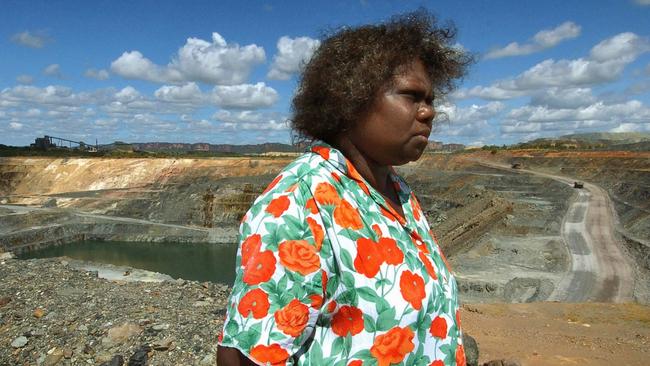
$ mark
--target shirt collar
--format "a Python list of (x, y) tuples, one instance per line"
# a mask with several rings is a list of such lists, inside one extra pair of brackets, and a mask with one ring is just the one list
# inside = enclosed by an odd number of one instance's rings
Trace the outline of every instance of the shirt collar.
[[(310, 146), (310, 151), (319, 155), (336, 169), (348, 177), (358, 182), (363, 183), (370, 187), (366, 180), (361, 176), (351, 162), (337, 149), (322, 141), (316, 141)], [(404, 180), (394, 171), (393, 167), (390, 167), (390, 177), (399, 195), (402, 202), (408, 200), (411, 194), (411, 190)]]

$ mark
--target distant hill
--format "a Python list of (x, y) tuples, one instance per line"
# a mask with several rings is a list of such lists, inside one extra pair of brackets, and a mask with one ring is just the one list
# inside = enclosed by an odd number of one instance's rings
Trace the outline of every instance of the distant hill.
[(514, 146), (520, 148), (548, 148), (571, 149), (599, 149), (606, 150), (611, 149), (637, 151), (650, 151), (650, 133), (585, 133), (581, 134), (572, 134), (551, 138), (541, 138), (526, 142), (520, 143)]
[(274, 152), (293, 152), (302, 151), (301, 148), (287, 144), (277, 143), (250, 144), (245, 145), (197, 143), (178, 143), (156, 142), (149, 142), (147, 143), (133, 143), (129, 144), (137, 151), (156, 152), (212, 152), (223, 153), (250, 154)]
[(571, 134), (559, 137), (558, 139), (573, 139), (583, 141), (589, 141), (593, 142), (602, 141), (610, 141), (613, 143), (629, 144), (650, 141), (650, 133), (620, 132), (622, 133), (593, 133)]

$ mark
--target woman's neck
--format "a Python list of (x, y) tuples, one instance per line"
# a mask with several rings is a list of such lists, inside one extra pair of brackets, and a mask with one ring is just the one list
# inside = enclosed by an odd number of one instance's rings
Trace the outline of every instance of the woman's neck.
[(382, 165), (371, 159), (365, 155), (353, 144), (347, 138), (338, 138), (334, 146), (341, 151), (346, 158), (352, 163), (362, 177), (374, 188), (385, 196), (391, 197), (394, 193), (394, 189), (391, 184), (390, 173), (391, 167), (386, 165)]

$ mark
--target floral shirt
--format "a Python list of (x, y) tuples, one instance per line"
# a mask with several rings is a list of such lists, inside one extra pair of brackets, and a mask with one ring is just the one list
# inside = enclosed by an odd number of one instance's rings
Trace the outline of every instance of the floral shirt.
[(221, 345), (236, 348), (257, 364), (354, 366), (367, 365), (387, 366), (392, 364), (433, 366), (466, 365), (460, 327), (456, 282), (437, 244), (415, 196), (403, 180), (393, 172), (391, 176), (402, 205), (404, 217), (397, 213), (374, 188), (369, 185), (338, 150), (321, 143), (287, 166), (254, 203), (242, 220), (236, 266), (237, 275), (229, 302)]

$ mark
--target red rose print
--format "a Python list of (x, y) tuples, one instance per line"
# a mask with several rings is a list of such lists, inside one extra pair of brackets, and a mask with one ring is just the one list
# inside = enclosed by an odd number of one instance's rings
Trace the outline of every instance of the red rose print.
[(372, 227), (372, 229), (378, 237), (382, 237), (383, 235), (383, 234), (379, 225), (375, 224), (373, 224)]
[(333, 317), (331, 324), (333, 333), (345, 338), (349, 332), (353, 336), (361, 332), (364, 328), (363, 314), (361, 310), (353, 306), (343, 305)]
[(429, 254), (430, 252), (428, 248), (424, 242), (421, 238), (417, 233), (413, 232), (410, 237), (413, 243), (419, 251)]
[(315, 220), (310, 217), (309, 216), (306, 220), (313, 235), (315, 244), (318, 251), (321, 249), (323, 238), (324, 240), (324, 233), (323, 229), (320, 224), (318, 224)]
[(364, 363), (360, 360), (354, 360), (347, 364), (349, 365), (346, 366), (362, 366), (363, 364)]
[(400, 291), (404, 299), (412, 305), (415, 310), (420, 310), (422, 306), (422, 301), (425, 296), (424, 282), (423, 278), (418, 275), (407, 270), (401, 273), (400, 280)]
[(318, 212), (318, 208), (314, 199), (312, 198), (306, 201), (305, 207), (313, 214), (319, 213)]
[(258, 234), (254, 234), (247, 237), (244, 241), (241, 246), (241, 257), (242, 255), (241, 266), (245, 267), (249, 260), (259, 252), (261, 245), (261, 236)]
[(366, 195), (370, 195), (369, 189), (365, 183), (361, 181), (357, 181), (357, 183), (359, 187)]
[(296, 299), (295, 299), (283, 308), (275, 312), (274, 317), (278, 328), (285, 334), (295, 337), (299, 336), (307, 325), (309, 318), (309, 310), (307, 306)]
[(331, 183), (321, 182), (317, 186), (314, 192), (314, 197), (317, 202), (323, 205), (335, 205), (339, 203), (340, 199), (335, 187), (330, 184)]
[(292, 271), (305, 275), (312, 273), (319, 269), (320, 269), (320, 258), (316, 251), (315, 247), (304, 240), (288, 240), (279, 244), (278, 251), (281, 264)]
[(383, 258), (386, 263), (392, 265), (397, 265), (403, 263), (404, 255), (397, 245), (395, 240), (390, 238), (380, 238), (378, 245), (382, 253)]
[(266, 208), (265, 211), (272, 214), (276, 218), (281, 216), (290, 206), (290, 200), (286, 195), (282, 195), (270, 201), (270, 202)]
[(285, 365), (286, 361), (289, 357), (288, 352), (282, 348), (279, 344), (272, 344), (268, 346), (264, 345), (258, 345), (250, 349), (250, 356), (254, 359), (259, 363), (265, 364), (269, 363), (273, 365)]
[(447, 323), (446, 321), (443, 317), (437, 316), (432, 322), (429, 330), (432, 336), (437, 338), (444, 339), (447, 337), (447, 330), (448, 332)]
[(322, 284), (323, 294), (325, 294), (327, 290), (328, 279), (327, 274), (325, 271), (322, 271)]
[(332, 313), (336, 309), (337, 305), (336, 301), (333, 300), (329, 303), (328, 304), (326, 309), (328, 313)]
[(312, 146), (312, 151), (320, 155), (323, 159), (328, 160), (330, 156), (330, 149), (326, 147), (322, 146), (314, 146), (313, 148)]
[(283, 177), (282, 174), (280, 175), (278, 175), (267, 187), (263, 192), (262, 194), (266, 193), (275, 187), (277, 184), (282, 178)]
[(421, 216), (421, 208), (417, 199), (413, 193), (410, 198), (411, 202), (411, 205), (413, 209), (413, 215), (415, 220), (418, 221), (420, 220)]
[(445, 366), (443, 361), (441, 360), (436, 360), (432, 362), (429, 366)]
[(340, 177), (336, 172), (332, 172), (331, 175), (333, 179), (337, 182), (341, 182), (341, 178)]
[(376, 337), (370, 351), (371, 355), (377, 359), (378, 366), (388, 366), (393, 363), (398, 363), (402, 362), (406, 355), (414, 349), (414, 345), (413, 341), (414, 335), (413, 331), (408, 327), (394, 327), (386, 333)]
[(346, 159), (346, 166), (348, 170), (348, 176), (356, 181), (363, 182), (364, 180), (363, 178), (354, 166)]
[(249, 285), (256, 285), (260, 283), (268, 281), (272, 276), (275, 271), (276, 259), (272, 251), (267, 250), (267, 251), (260, 252), (250, 258), (244, 268), (244, 272), (242, 280)]
[(457, 366), (466, 366), (466, 359), (463, 345), (458, 345), (455, 353), (456, 363)]
[(435, 270), (431, 262), (427, 256), (421, 250), (418, 254), (418, 256), (424, 265), (426, 270), (426, 271), (433, 280), (437, 280), (437, 276), (435, 272)]
[(383, 207), (380, 206), (380, 211), (383, 216), (394, 222), (396, 219), (395, 215), (392, 213), (388, 211)]
[(244, 317), (248, 317), (251, 312), (253, 314), (253, 318), (258, 319), (264, 318), (268, 313), (270, 305), (267, 294), (261, 289), (257, 288), (250, 291), (245, 294), (240, 300), (238, 306), (238, 310), (240, 314)]
[(381, 265), (384, 261), (382, 253), (378, 245), (370, 239), (364, 238), (357, 239), (357, 254), (354, 263), (354, 267), (357, 272), (362, 274), (369, 278), (374, 278), (379, 271)]
[(344, 228), (352, 229), (357, 230), (363, 228), (363, 223), (360, 215), (357, 209), (345, 200), (341, 200), (333, 212), (334, 220), (338, 225)]
[(309, 296), (311, 302), (310, 306), (315, 309), (320, 309), (322, 306), (323, 300), (323, 296), (314, 294)]

